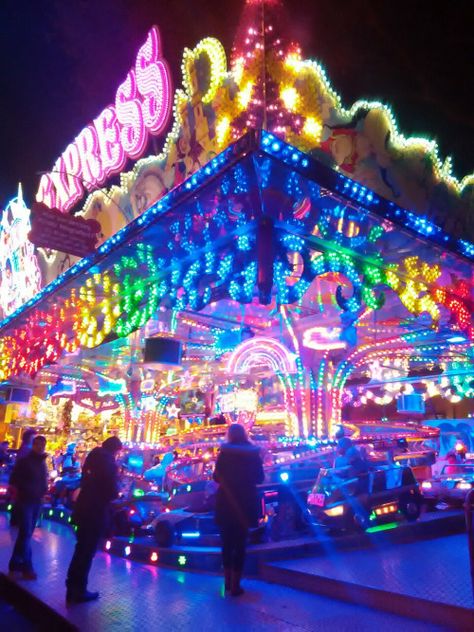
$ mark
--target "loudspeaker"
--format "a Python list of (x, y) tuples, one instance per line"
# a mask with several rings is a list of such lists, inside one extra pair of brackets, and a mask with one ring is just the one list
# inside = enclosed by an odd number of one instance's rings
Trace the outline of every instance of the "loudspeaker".
[(32, 393), (32, 389), (16, 387), (4, 387), (0, 392), (0, 401), (7, 403), (29, 403)]
[(145, 338), (144, 359), (144, 363), (152, 365), (179, 366), (181, 363), (181, 345), (180, 341), (168, 338)]

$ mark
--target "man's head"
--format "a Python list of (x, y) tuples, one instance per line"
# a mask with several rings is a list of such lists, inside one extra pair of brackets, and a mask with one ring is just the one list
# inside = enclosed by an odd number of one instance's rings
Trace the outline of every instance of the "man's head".
[(350, 463), (351, 463), (358, 459), (360, 456), (358, 449), (354, 446), (352, 446), (348, 448), (346, 452), (346, 456)]
[(31, 429), (27, 429), (23, 432), (22, 439), (22, 445), (32, 447), (33, 441), (35, 437), (37, 434), (36, 430), (29, 428)]
[(338, 440), (338, 453), (344, 456), (352, 445), (352, 441), (349, 437), (344, 437)]
[(118, 453), (122, 448), (122, 443), (118, 437), (114, 436), (108, 438), (102, 443), (102, 447), (106, 450), (114, 454)]
[(42, 435), (38, 435), (34, 437), (32, 444), (32, 451), (36, 453), (37, 454), (41, 454), (41, 455), (45, 453), (46, 443), (46, 438)]

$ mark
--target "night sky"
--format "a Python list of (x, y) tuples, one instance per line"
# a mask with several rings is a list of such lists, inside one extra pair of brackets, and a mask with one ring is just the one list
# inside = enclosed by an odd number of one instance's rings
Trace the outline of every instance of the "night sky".
[[(39, 179), (37, 172), (50, 169), (70, 141), (114, 99), (116, 90), (130, 68), (150, 26), (154, 24), (160, 26), (165, 56), (172, 70), (175, 86), (181, 83), (180, 64), (184, 46), (192, 48), (203, 37), (211, 35), (221, 40), (229, 54), (244, 0), (18, 0), (1, 0), (0, 6), (0, 106), (2, 117), (0, 132), (0, 209), (16, 193), (18, 180), (23, 183), (27, 200), (31, 204)], [(441, 4), (426, 0), (285, 0), (291, 23), (291, 35), (301, 43), (304, 55), (321, 61), (346, 107), (359, 98), (379, 99), (392, 105), (402, 132), (431, 137), (438, 141), (442, 156), (453, 155), (455, 176), (461, 177), (474, 170), (474, 118), (472, 105), (474, 48), (474, 1), (454, 0)]]

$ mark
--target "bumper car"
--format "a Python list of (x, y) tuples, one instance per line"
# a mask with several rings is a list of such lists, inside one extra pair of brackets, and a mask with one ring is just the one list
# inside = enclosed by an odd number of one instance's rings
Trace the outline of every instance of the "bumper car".
[(365, 530), (383, 523), (403, 520), (414, 521), (420, 516), (422, 499), (417, 482), (410, 467), (397, 466), (386, 467), (349, 478), (342, 478), (336, 469), (321, 470), (313, 488), (308, 495), (307, 506), (313, 525), (338, 531)]
[(463, 505), (467, 494), (474, 486), (474, 463), (465, 463), (463, 464), (448, 464), (443, 467), (438, 475), (422, 482), (421, 489), (425, 502), (429, 506), (433, 507), (440, 503), (444, 503), (450, 506), (459, 507)]

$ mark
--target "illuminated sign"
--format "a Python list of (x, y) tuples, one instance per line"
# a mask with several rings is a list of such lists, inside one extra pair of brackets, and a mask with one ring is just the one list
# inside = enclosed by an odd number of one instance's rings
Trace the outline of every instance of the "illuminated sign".
[(249, 389), (238, 389), (240, 390), (222, 394), (219, 404), (222, 412), (228, 412), (241, 411), (254, 412), (257, 410), (258, 402), (258, 396), (255, 390)]
[(97, 373), (98, 381), (98, 393), (100, 396), (107, 395), (117, 395), (123, 393), (127, 393), (126, 383), (124, 379), (120, 379), (114, 380), (105, 376), (101, 374)]
[(340, 339), (342, 329), (334, 327), (333, 328), (316, 326), (304, 331), (303, 336), (303, 345), (307, 348), (318, 350), (327, 350), (340, 349), (346, 347), (346, 342)]
[(3, 213), (0, 224), (0, 308), (5, 316), (9, 315), (39, 292), (42, 284), (41, 274), (38, 264), (33, 245), (27, 238), (31, 228), (30, 219), (30, 212), (23, 200), (21, 187), (19, 187), (19, 195), (10, 202)]
[(31, 214), (31, 221), (32, 229), (28, 236), (30, 241), (40, 247), (44, 247), (71, 254), (81, 257), (85, 257), (93, 252), (98, 238), (98, 234), (101, 228), (99, 223), (92, 219), (86, 220), (82, 217), (62, 213), (56, 209), (51, 209), (41, 203), (35, 202), (32, 207)]
[(111, 175), (122, 171), (128, 158), (135, 160), (141, 156), (145, 148), (150, 134), (157, 135), (163, 131), (167, 124), (171, 110), (172, 100), (171, 76), (167, 63), (161, 57), (161, 45), (158, 27), (153, 27), (149, 32), (145, 43), (139, 50), (135, 64), (117, 90), (114, 104), (105, 108), (95, 120), (84, 128), (58, 159), (49, 173), (41, 177), (36, 200), (66, 213), (82, 196), (85, 189), (89, 191), (103, 184)]

